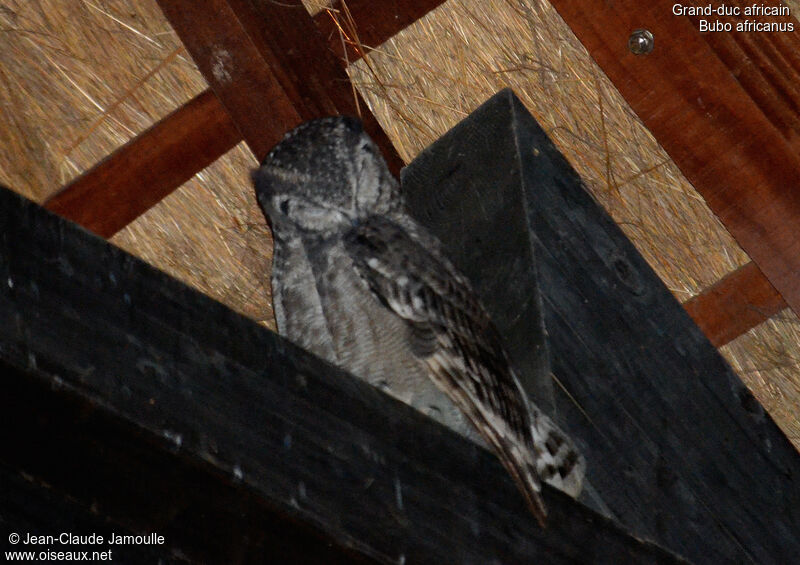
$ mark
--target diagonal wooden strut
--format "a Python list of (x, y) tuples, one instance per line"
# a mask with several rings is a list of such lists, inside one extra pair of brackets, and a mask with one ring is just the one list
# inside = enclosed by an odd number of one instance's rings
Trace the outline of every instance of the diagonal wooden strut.
[(111, 154), (91, 169), (68, 184), (45, 202), (45, 207), (105, 238), (111, 237), (241, 141), (241, 136), (227, 113), (209, 89), (202, 93)]
[[(65, 186), (44, 203), (47, 208), (106, 238), (111, 237), (242, 140), (242, 135), (235, 122), (210, 88), (182, 106)], [(292, 8), (283, 22), (291, 27), (301, 20), (299, 26), (304, 32), (319, 36), (313, 47), (321, 52), (332, 51), (335, 56), (318, 57), (309, 47), (305, 38), (299, 38), (298, 43), (304, 45), (303, 56), (313, 58), (309, 63), (287, 57), (285, 64), (299, 66), (294, 71), (293, 80), (303, 83), (305, 68), (314, 76), (319, 74), (317, 67), (328, 66), (327, 75), (336, 79), (334, 87), (344, 98), (339, 105), (347, 106), (346, 100), (353, 100), (353, 89), (336, 56), (352, 62), (361, 57), (364, 50), (352, 46), (347, 14), (337, 2), (331, 9), (317, 14), (312, 20), (320, 31), (309, 30), (307, 14)], [(392, 2), (348, 2), (349, 15), (358, 23), (358, 38), (364, 46), (375, 47), (440, 4), (442, 0), (414, 0), (398, 5)], [(292, 112), (294, 102), (280, 100), (269, 109), (263, 108), (261, 112)], [(305, 101), (297, 100), (301, 106), (307, 105), (309, 100), (327, 98), (328, 94), (315, 91)], [(348, 38), (343, 44), (337, 20)], [(394, 169), (402, 164), (395, 158)], [(388, 152), (388, 140), (384, 140), (384, 147)], [(287, 41), (283, 48), (292, 51)], [(362, 101), (361, 111), (368, 111)], [(191, 28), (191, 22), (187, 20), (183, 23)], [(312, 75), (307, 82), (314, 83)]]

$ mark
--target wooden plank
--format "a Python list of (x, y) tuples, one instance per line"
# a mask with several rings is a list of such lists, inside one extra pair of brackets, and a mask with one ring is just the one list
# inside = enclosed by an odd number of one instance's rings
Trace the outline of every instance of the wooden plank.
[[(708, 19), (736, 25), (739, 21), (747, 19), (764, 23), (792, 23), (798, 31), (794, 33), (776, 32), (723, 32), (703, 33), (702, 36), (748, 95), (797, 153), (800, 149), (800, 27), (796, 19), (786, 17), (744, 16), (736, 18), (725, 15)], [(737, 7), (743, 12), (745, 6), (754, 4), (739, 0), (725, 2), (728, 7)], [(693, 24), (699, 29), (701, 17), (689, 17)]]
[(399, 32), (415, 22), (443, 3), (443, 0), (405, 0), (401, 2), (394, 0), (349, 0), (345, 3), (338, 1), (334, 2), (331, 8), (318, 13), (314, 17), (315, 22), (326, 39), (331, 50), (347, 62), (356, 61), (373, 48), (377, 47)]
[(721, 347), (760, 324), (787, 307), (786, 303), (755, 264), (751, 262), (731, 273), (703, 292), (684, 303), (684, 307), (709, 340), (717, 347)]
[[(800, 25), (791, 18), (796, 30), (791, 33), (699, 33), (690, 18), (671, 14), (674, 3), (660, 0), (645, 3), (634, 0), (619, 0), (611, 3), (594, 0), (553, 0), (553, 5), (713, 211), (795, 312), (800, 314), (800, 276), (800, 197), (800, 159), (796, 146), (797, 119), (785, 117), (796, 102), (799, 82), (776, 81), (783, 67), (797, 72), (800, 47)], [(627, 50), (627, 37), (636, 28), (647, 28), (655, 35), (655, 50), (647, 56), (635, 56)], [(761, 88), (768, 89), (763, 97), (753, 94)], [(732, 47), (723, 53), (722, 43)]]
[[(628, 536), (618, 525), (548, 487), (543, 492), (549, 511), (548, 528), (541, 529), (494, 455), (363, 382), (314, 357), (262, 327), (10, 191), (0, 190), (0, 353), (2, 381), (9, 394), (0, 395), (0, 410), (12, 420), (0, 428), (0, 463), (22, 474), (132, 530), (162, 533), (174, 551), (207, 562), (294, 562), (316, 534), (323, 542), (311, 547), (304, 562), (331, 562), (310, 552), (326, 550), (334, 558), (355, 554), (384, 563), (668, 563), (681, 561), (653, 545)], [(260, 549), (275, 547), (270, 524), (274, 524), (290, 558), (278, 559)]]
[[(125, 536), (137, 534), (120, 523), (109, 523), (88, 507), (75, 500), (66, 498), (51, 485), (42, 485), (33, 477), (18, 472), (0, 464), (0, 508), (4, 509), (0, 515), (0, 529), (3, 533), (5, 562), (65, 562), (66, 557), (62, 555), (61, 559), (40, 555), (42, 551), (71, 553), (72, 561), (79, 561), (83, 550), (89, 553), (87, 560), (108, 561), (121, 564), (162, 563), (166, 565), (190, 563), (187, 558), (171, 555), (171, 546), (135, 544), (125, 546), (109, 545), (108, 541), (112, 534)], [(63, 532), (84, 536), (95, 534), (103, 537), (103, 542), (88, 544), (80, 543), (65, 545), (59, 543), (38, 545), (4, 543), (12, 533), (19, 534), (24, 541), (29, 536), (59, 536)], [(11, 406), (12, 411), (5, 413), (9, 419), (16, 416), (19, 411), (19, 404), (27, 404), (31, 399), (21, 397), (18, 388), (9, 388), (7, 394), (19, 401), (16, 408)], [(48, 390), (41, 390), (39, 398), (42, 407), (50, 407)], [(72, 431), (81, 418), (79, 414), (73, 414), (73, 420), (65, 422), (67, 430)], [(29, 415), (21, 414), (20, 426), (37, 425)], [(5, 377), (13, 375), (13, 369), (0, 362)], [(75, 452), (62, 452), (66, 459), (75, 458)], [(105, 558), (91, 555), (95, 551), (102, 553), (109, 552)], [(138, 476), (131, 484), (142, 485)], [(54, 442), (44, 438), (48, 449)], [(55, 412), (63, 411), (63, 406), (57, 406)], [(10, 378), (3, 385), (12, 385)], [(19, 552), (16, 557), (12, 557), (12, 552)], [(61, 446), (56, 445), (56, 450), (62, 450)], [(27, 438), (31, 439), (31, 434), (26, 433)], [(41, 428), (41, 417), (38, 424)]]
[[(120, 418), (98, 405), (101, 400), (71, 389), (70, 382), (58, 382), (59, 363), (40, 371), (0, 360), (5, 393), (0, 404), (8, 423), (0, 432), (5, 452), (0, 458), (1, 502), (0, 524), (5, 532), (58, 536), (62, 531), (84, 536), (94, 533), (104, 536), (103, 544), (50, 545), (36, 546), (19, 544), (5, 549), (71, 551), (112, 550), (112, 562), (134, 565), (145, 563), (270, 563), (325, 564), (378, 563), (322, 536), (311, 524), (300, 523), (269, 508), (240, 481), (220, 479), (220, 471), (198, 458), (185, 458), (178, 447), (167, 439), (135, 430), (135, 424)], [(108, 545), (111, 534), (123, 535), (162, 535), (164, 544)], [(162, 401), (164, 396), (152, 396), (152, 402)]]
[[(243, 20), (257, 18), (253, 11), (238, 14), (228, 1), (219, 0), (203, 3), (164, 0), (158, 4), (211, 87), (241, 132), (245, 141), (260, 161), (280, 136), (301, 121), (300, 109), (296, 108), (270, 66), (272, 57), (259, 51), (264, 47), (251, 41)], [(255, 25), (272, 26), (260, 18)], [(282, 71), (280, 63), (276, 72)]]
[[(480, 209), (484, 202), (512, 198), (506, 191), (522, 191), (538, 275), (553, 370), (557, 416), (586, 456), (588, 481), (612, 516), (642, 537), (649, 538), (696, 563), (789, 563), (800, 554), (800, 482), (800, 456), (619, 228), (584, 189), (581, 180), (515, 96), (506, 91), (497, 95), (421, 154), (403, 173), (404, 189), (412, 213), (440, 237), (457, 263), (467, 249), (474, 258), (494, 253), (496, 237), (504, 238), (506, 218), (489, 214), (477, 235), (461, 228), (474, 220), (463, 210)], [(530, 288), (513, 291), (506, 300), (519, 305), (516, 295), (536, 292)], [(486, 306), (494, 317), (497, 302), (506, 307), (501, 296)], [(466, 273), (480, 272), (475, 264), (459, 264)], [(524, 262), (525, 253), (509, 254), (506, 260)], [(486, 171), (496, 171), (495, 178), (487, 182)], [(492, 271), (480, 275), (491, 280)], [(517, 284), (513, 276), (505, 284)]]
[(205, 91), (111, 154), (91, 169), (68, 184), (44, 203), (45, 207), (107, 239), (112, 236), (238, 143), (241, 136), (212, 92)]
[(212, 0), (200, 3), (187, 0), (160, 0), (160, 6), (203, 74), (241, 132), (245, 140), (260, 161), (288, 130), (302, 122), (317, 117), (336, 114), (361, 115), (367, 130), (382, 150), (392, 170), (397, 172), (403, 164), (385, 133), (351, 84), (345, 71), (326, 43), (300, 0), (277, 2), (250, 0)]

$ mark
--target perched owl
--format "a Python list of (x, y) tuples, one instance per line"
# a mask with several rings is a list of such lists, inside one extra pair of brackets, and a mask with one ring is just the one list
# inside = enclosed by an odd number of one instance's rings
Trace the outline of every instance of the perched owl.
[(546, 512), (540, 495), (540, 479), (576, 497), (582, 486), (584, 462), (568, 437), (528, 399), (511, 368), (498, 333), (468, 283), (443, 254), (441, 244), (405, 212), (397, 181), (393, 178), (377, 148), (355, 118), (335, 117), (311, 121), (291, 131), (268, 155), (253, 176), (259, 202), (272, 228), (275, 244), (272, 283), (275, 313), (279, 332), (301, 346), (360, 377), (472, 439), (489, 444), (514, 479), (538, 519), (543, 522)]

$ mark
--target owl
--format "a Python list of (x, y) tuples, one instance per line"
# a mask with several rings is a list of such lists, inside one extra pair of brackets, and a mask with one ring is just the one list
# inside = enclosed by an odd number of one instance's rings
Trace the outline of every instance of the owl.
[(528, 399), (512, 369), (498, 333), (465, 277), (446, 259), (440, 242), (406, 213), (399, 188), (376, 147), (356, 118), (334, 117), (310, 121), (287, 134), (253, 173), (257, 199), (274, 233), (272, 285), (275, 315), (279, 333), (315, 354), (343, 368), (473, 440), (491, 448), (515, 481), (537, 519), (543, 524), (546, 512), (540, 493), (542, 480), (576, 497), (581, 489), (585, 463), (569, 438)]

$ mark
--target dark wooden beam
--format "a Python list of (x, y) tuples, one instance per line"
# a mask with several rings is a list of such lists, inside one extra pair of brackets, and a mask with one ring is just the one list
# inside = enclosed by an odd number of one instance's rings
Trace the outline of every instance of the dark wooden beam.
[(241, 136), (212, 92), (205, 91), (111, 154), (91, 169), (68, 184), (44, 203), (45, 207), (107, 239), (112, 236), (238, 143)]
[[(671, 14), (674, 3), (661, 0), (650, 2), (619, 0), (611, 3), (598, 0), (553, 0), (554, 6), (713, 211), (795, 312), (800, 313), (800, 190), (800, 157), (797, 150), (798, 121), (796, 112), (800, 82), (791, 80), (799, 70), (800, 26), (794, 18), (780, 18), (795, 25), (795, 32), (779, 33), (718, 32), (702, 34), (697, 31), (697, 20)], [(649, 29), (655, 37), (655, 48), (651, 54), (639, 57), (627, 51), (627, 38), (637, 27)]]
[[(121, 523), (109, 523), (89, 507), (73, 499), (66, 498), (51, 485), (42, 484), (34, 477), (22, 474), (0, 462), (0, 509), (0, 530), (4, 535), (1, 544), (6, 562), (15, 561), (8, 553), (15, 551), (26, 552), (32, 551), (36, 556), (32, 560), (19, 556), (16, 561), (65, 562), (64, 559), (35, 559), (41, 551), (89, 551), (91, 560), (91, 551), (110, 552), (103, 560), (122, 564), (159, 563), (166, 565), (189, 563), (188, 559), (175, 556), (165, 546), (139, 544), (126, 546), (119, 552), (120, 546), (109, 546), (107, 542), (113, 532), (119, 535), (136, 535)], [(22, 536), (59, 536), (63, 532), (85, 535), (93, 533), (103, 536), (104, 540), (101, 544), (83, 545), (36, 545), (7, 543), (12, 532)], [(27, 415), (19, 413), (19, 407), (32, 401), (29, 397), (24, 397), (16, 385), (14, 370), (0, 361), (0, 367), (6, 380), (2, 381), (9, 396), (19, 401), (17, 407), (9, 406), (12, 412), (6, 412), (8, 421), (14, 421), (25, 427), (27, 439), (32, 439), (29, 426), (44, 428), (40, 419), (38, 423)], [(47, 390), (39, 390), (38, 400), (42, 402), (42, 408), (55, 408), (51, 422), (64, 410), (63, 406), (53, 407)], [(73, 414), (73, 420), (64, 422), (67, 438), (81, 420), (80, 414)], [(62, 450), (53, 440), (44, 437), (43, 448)], [(75, 453), (62, 452), (66, 459), (74, 459)], [(143, 484), (138, 479), (133, 482), (134, 488)], [(15, 449), (14, 441), (19, 441), (13, 438), (9, 448)], [(4, 430), (1, 434), (5, 440), (7, 434)], [(21, 415), (21, 420), (11, 419)]]
[[(379, 563), (322, 535), (314, 525), (277, 512), (239, 481), (230, 479), (230, 469), (220, 470), (200, 458), (187, 456), (170, 439), (136, 430), (136, 424), (100, 406), (101, 400), (71, 386), (70, 381), (59, 381), (59, 370), (70, 370), (56, 362), (43, 370), (8, 362), (8, 355), (0, 355), (5, 395), (0, 402), (7, 424), (0, 432), (6, 454), (0, 457), (1, 503), (0, 524), (7, 533), (51, 535), (67, 532), (83, 536), (96, 532), (108, 541), (111, 535), (163, 535), (162, 544), (115, 545), (103, 544), (56, 546), (5, 545), (5, 550), (112, 551), (112, 562), (134, 565), (144, 563), (276, 563), (319, 564)], [(151, 395), (150, 399), (139, 397), (140, 403), (162, 402), (164, 395)]]
[[(522, 287), (528, 256), (535, 258), (553, 372), (556, 415), (586, 455), (588, 482), (609, 513), (634, 532), (684, 556), (694, 563), (788, 563), (800, 556), (800, 456), (728, 364), (706, 338), (617, 225), (587, 193), (579, 177), (514, 95), (508, 90), (494, 97), (426, 150), (403, 171), (404, 190), (412, 213), (443, 241), (447, 251), (478, 288), (497, 288), (495, 298), (486, 302), (489, 314), (500, 319), (515, 307), (520, 317), (528, 315), (527, 301), (536, 301), (536, 288)], [(533, 250), (507, 248), (506, 238), (523, 229)], [(522, 197), (525, 215), (494, 213)], [(483, 261), (505, 268), (480, 270)], [(487, 213), (482, 213), (483, 202), (490, 202)]]
[(684, 307), (703, 332), (716, 347), (721, 347), (760, 324), (787, 307), (786, 303), (755, 264), (751, 262), (731, 273), (703, 292), (684, 303)]
[[(363, 382), (306, 353), (266, 329), (8, 190), (0, 190), (0, 377), (0, 411), (8, 419), (0, 429), (0, 463), (14, 475), (131, 532), (163, 534), (167, 554), (212, 563), (340, 563), (350, 559), (388, 563), (599, 563), (677, 563), (681, 560), (650, 543), (631, 538), (618, 525), (548, 487), (543, 492), (549, 512), (547, 529), (540, 528), (505, 471), (492, 454)], [(48, 530), (58, 523), (55, 513)]]

